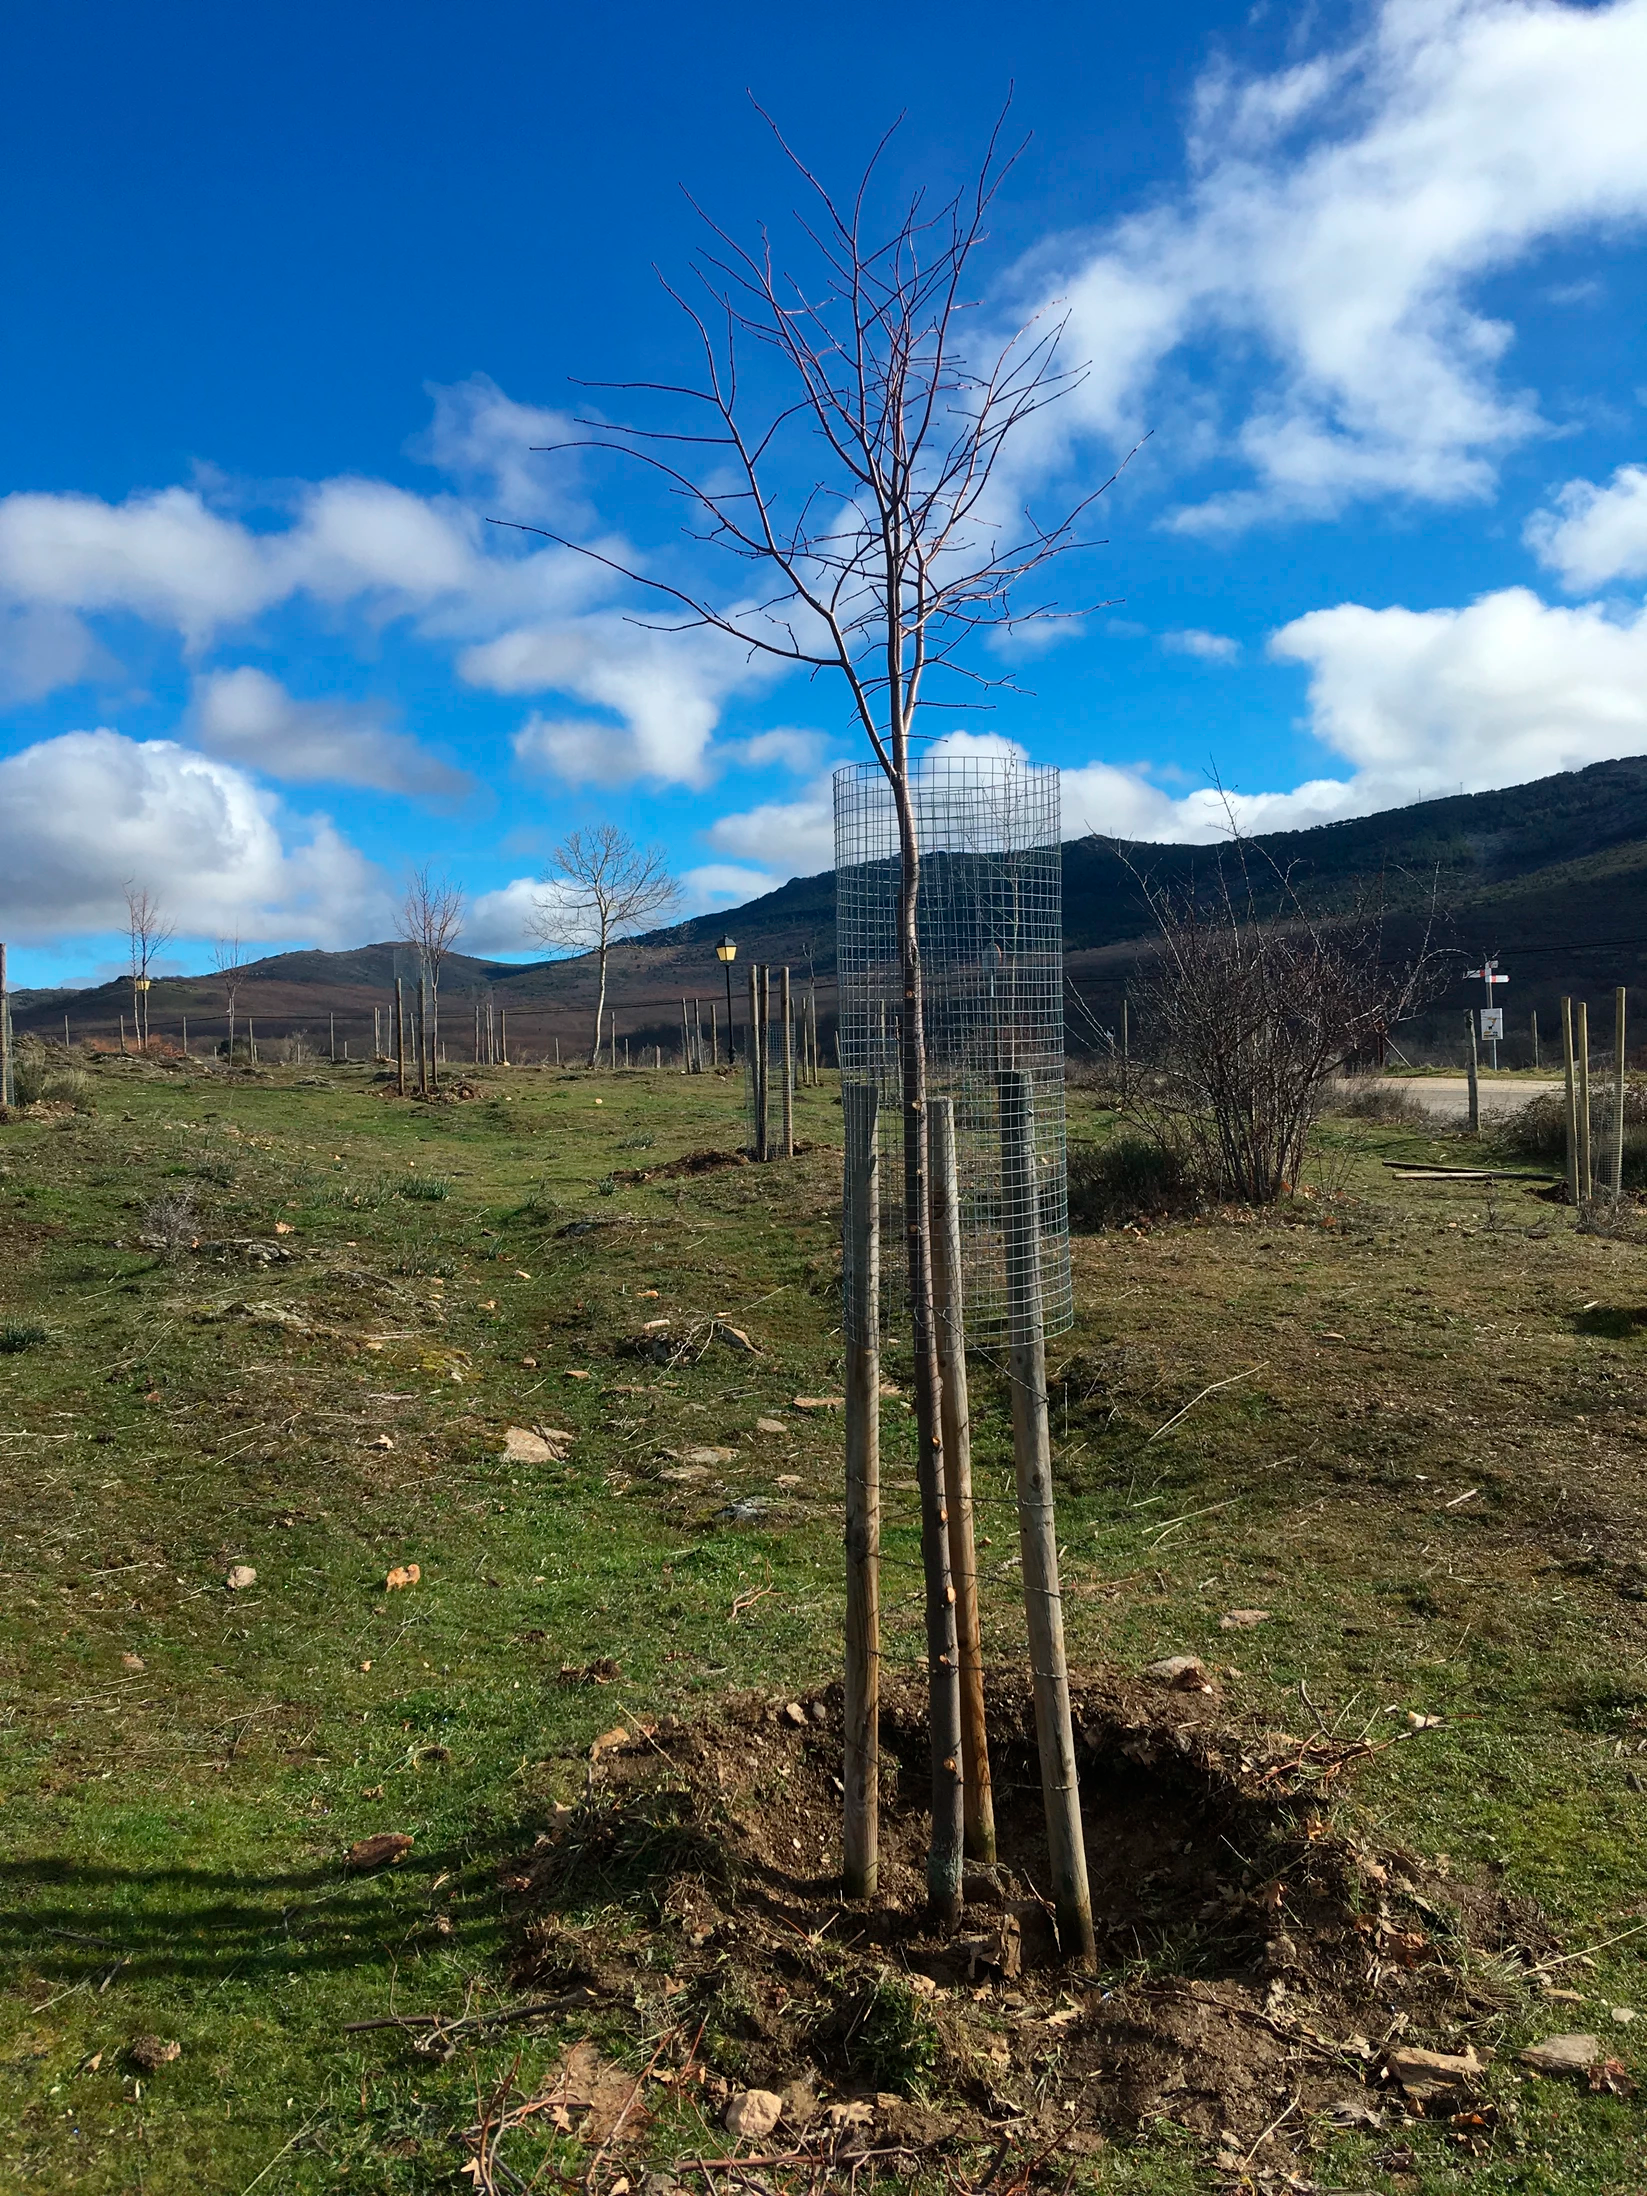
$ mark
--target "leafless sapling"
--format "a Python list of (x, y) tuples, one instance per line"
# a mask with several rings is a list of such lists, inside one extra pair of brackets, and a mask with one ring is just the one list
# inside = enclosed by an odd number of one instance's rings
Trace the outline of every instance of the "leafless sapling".
[(428, 1011), (427, 1049), (429, 1089), (438, 1088), (439, 1036), (438, 997), (441, 971), (460, 934), (465, 908), (464, 890), (425, 865), (411, 872), (402, 904), (400, 937), (415, 950), (427, 987)]
[(587, 421), (577, 446), (622, 453), (650, 468), (687, 508), (687, 533), (753, 568), (745, 600), (730, 606), (706, 584), (668, 580), (586, 547), (587, 553), (676, 605), (669, 631), (709, 630), (749, 653), (844, 681), (852, 718), (887, 777), (895, 805), (901, 854), (899, 917), (904, 1174), (925, 1579), (933, 1815), (927, 1884), (934, 1920), (948, 1926), (959, 1912), (963, 1847), (959, 1672), (944, 1515), (938, 1362), (933, 1297), (923, 982), (916, 925), (921, 873), (912, 779), (922, 711), (957, 707), (955, 679), (977, 696), (1011, 678), (975, 645), (1061, 612), (1021, 591), (1081, 541), (1082, 519), (1102, 487), (1047, 520), (1024, 510), (1004, 458), (1013, 437), (1081, 378), (1059, 359), (1062, 320), (1036, 321), (1002, 338), (969, 289), (996, 196), (1017, 155), (1003, 149), (999, 123), (974, 176), (951, 198), (931, 205), (919, 190), (881, 220), (874, 210), (884, 138), (849, 194), (839, 199), (778, 139), (807, 199), (790, 264), (765, 230), (747, 248), (707, 217), (691, 295), (673, 287), (699, 366), (693, 380), (618, 385), (665, 408), (657, 422)]
[(139, 1051), (147, 1053), (149, 1042), (148, 994), (151, 981), (151, 969), (157, 957), (175, 935), (175, 926), (165, 915), (157, 896), (146, 887), (127, 882), (124, 891), (128, 914), (130, 976)]

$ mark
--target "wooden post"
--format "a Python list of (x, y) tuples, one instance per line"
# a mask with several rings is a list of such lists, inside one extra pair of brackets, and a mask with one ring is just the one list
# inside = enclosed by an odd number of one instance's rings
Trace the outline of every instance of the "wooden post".
[[(189, 1045), (187, 1019), (186, 1014), (182, 1018), (182, 1040), (183, 1054), (184, 1058), (189, 1058)], [(66, 1036), (66, 1023), (65, 1026), (65, 1045), (67, 1041)]]
[(337, 1057), (336, 1044), (335, 1014), (330, 1014), (329, 1019), (329, 1059), (335, 1065)]
[(753, 1128), (754, 1159), (764, 1161), (766, 1157), (766, 1119), (764, 1077), (764, 1031), (761, 1025), (761, 1003), (760, 964), (751, 962), (749, 969), (749, 1004), (750, 1010), (749, 1059)]
[(1594, 1190), (1590, 1074), (1590, 1051), (1588, 1034), (1587, 1001), (1577, 1002), (1575, 1038), (1578, 1074), (1579, 1138), (1579, 1170), (1581, 1199), (1587, 1205), (1593, 1200)]
[(719, 1044), (718, 1001), (712, 999), (710, 1005), (710, 1030), (711, 1064), (717, 1071), (720, 1064)]
[(682, 1074), (690, 1073), (691, 1069), (689, 1025), (686, 1000), (684, 995), (681, 1000), (681, 1010), (683, 1041), (682, 1056)]
[(420, 971), (418, 982), (416, 1017), (416, 1029), (418, 1060), (418, 1087), (420, 1095), (427, 1095), (430, 1087), (428, 1064), (427, 979)]
[(402, 978), (397, 974), (395, 978), (395, 1058), (397, 1081), (397, 1095), (403, 1098), (406, 1094), (405, 1020)]
[(994, 1862), (996, 1846), (986, 1725), (973, 1511), (961, 1232), (953, 1106), (949, 1096), (929, 1099), (934, 1292), (942, 1386), (941, 1409), (948, 1539), (960, 1661), (965, 1851), (972, 1859)]
[(1540, 1048), (1538, 1018), (1536, 1008), (1531, 1014), (1532, 1065), (1536, 1073), (1540, 1066)]
[(257, 1063), (257, 1057), (255, 1039), (255, 1029), (253, 1017), (248, 1013), (247, 1021), (249, 1065), (255, 1067)]
[(1129, 1003), (1124, 993), (1121, 1008), (1121, 1040), (1122, 1094), (1124, 1102), (1129, 1096), (1129, 1068), (1130, 1050)]
[(1572, 1006), (1571, 997), (1564, 996), (1560, 1001), (1565, 1073), (1566, 1166), (1568, 1202), (1576, 1208), (1580, 1200), (1579, 1142), (1577, 1108), (1577, 1083)]
[[(64, 1043), (66, 1053), (70, 1048), (70, 1027), (68, 1015), (65, 1011), (64, 1020)], [(3, 993), (3, 977), (0, 977), (0, 993)]]
[(794, 1158), (794, 1051), (790, 968), (786, 965), (781, 969), (780, 1004), (782, 1019), (782, 1126), (783, 1156), (789, 1160)]
[(1467, 1063), (1468, 1097), (1468, 1125), (1471, 1136), (1479, 1133), (1480, 1119), (1476, 1020), (1474, 1010), (1467, 1011), (1467, 1025), (1469, 1040), (1469, 1049)]
[(879, 1553), (879, 1196), (876, 1123), (878, 1096), (875, 1084), (849, 1084), (843, 1093), (845, 1145), (845, 1244), (849, 1303), (856, 1312), (860, 1338), (847, 1334), (845, 1376), (845, 1473), (846, 1625), (845, 1642), (843, 1890), (849, 1898), (872, 1898), (878, 1890)]
[(1029, 1071), (1007, 1068), (998, 1077), (1006, 1249), (1010, 1380), (1024, 1588), (1052, 1890), (1062, 1952), (1072, 1964), (1092, 1968), (1096, 1959), (1073, 1737), (1056, 1539), (1046, 1387), (1033, 1086)]
[(654, 1065), (656, 1070), (661, 1070), (661, 1045), (655, 1044), (654, 1050), (655, 1056)]
[(13, 1075), (11, 1055), (11, 1043), (6, 976), (6, 945), (0, 942), (0, 1105), (10, 1105), (13, 1101)]
[(124, 1017), (122, 1012), (119, 1017), (119, 1047), (121, 1055), (124, 1056), (126, 1052)]
[(507, 1009), (499, 1006), (498, 1013), (500, 1063), (507, 1068), (510, 1064), (507, 1036)]
[(1621, 1202), (1624, 1144), (1626, 1021), (1626, 988), (1620, 985), (1615, 992), (1614, 1098), (1613, 1143), (1611, 1174), (1612, 1201), (1616, 1207)]

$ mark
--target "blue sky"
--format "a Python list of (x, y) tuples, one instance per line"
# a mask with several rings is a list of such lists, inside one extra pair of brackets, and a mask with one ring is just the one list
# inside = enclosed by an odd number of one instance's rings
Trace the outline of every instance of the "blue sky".
[[(1008, 740), (1065, 769), (1065, 827), (1198, 839), (1221, 829), (1213, 773), (1255, 825), (1307, 822), (1647, 750), (1647, 131), (1647, 0), (1580, 7), (1511, 0), (1392, 0), (1374, 7), (840, 7), (819, 18), (742, 6), (576, 11), (518, 5), (126, 10), (69, 3), (13, 20), (0, 99), (6, 314), (0, 348), (0, 923), (18, 983), (92, 980), (118, 965), (125, 882), (149, 885), (178, 924), (177, 967), (230, 930), (270, 948), (386, 936), (408, 863), (432, 859), (470, 892), (473, 950), (531, 951), (522, 923), (566, 830), (609, 818), (667, 846), (694, 908), (723, 905), (829, 861), (827, 767), (860, 754), (842, 694), (634, 624), (640, 596), (568, 551), (484, 523), (512, 517), (609, 545), (649, 572), (694, 569), (657, 485), (608, 461), (530, 455), (581, 401), (575, 380), (651, 378), (683, 361), (681, 330), (655, 270), (679, 277), (699, 237), (682, 185), (737, 235), (784, 222), (798, 195), (747, 95), (751, 89), (825, 176), (844, 185), (899, 110), (886, 195), (961, 182), (1009, 85), (1029, 144), (1001, 199), (981, 277), (982, 325), (1004, 332), (1033, 310), (1068, 316), (1063, 355), (1089, 372), (1014, 475), (1038, 502), (1082, 491), (1150, 433), (1100, 514), (1108, 546), (1068, 568), (1065, 600), (1111, 603), (1012, 667), (1025, 691), (927, 729)], [(698, 566), (730, 600), (745, 576)]]

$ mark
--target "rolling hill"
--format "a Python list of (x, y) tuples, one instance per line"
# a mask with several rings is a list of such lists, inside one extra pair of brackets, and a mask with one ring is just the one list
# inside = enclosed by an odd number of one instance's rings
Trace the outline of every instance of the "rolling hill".
[[(1455, 1055), (1465, 1006), (1482, 996), (1461, 974), (1485, 952), (1497, 954), (1508, 973), (1509, 1064), (1524, 1055), (1531, 1011), (1550, 1042), (1562, 991), (1603, 1001), (1614, 985), (1647, 986), (1647, 757), (1600, 764), (1507, 790), (1451, 797), (1305, 831), (1262, 835), (1245, 847), (1248, 874), (1273, 901), (1282, 875), (1304, 904), (1327, 914), (1378, 905), (1392, 952), (1409, 951), (1423, 936), (1449, 956), (1458, 977), (1403, 1039), (1404, 1050)], [(744, 969), (752, 958), (791, 964), (797, 982), (817, 981), (822, 1026), (833, 1018), (834, 879), (828, 872), (793, 881), (739, 908), (652, 932), (613, 949), (610, 989), (620, 1035), (635, 1048), (678, 1045), (683, 996), (724, 1007), (724, 981), (713, 942), (726, 931), (739, 941), (733, 996), (742, 1022)], [(1128, 977), (1151, 932), (1142, 880), (1179, 891), (1207, 884), (1232, 862), (1229, 848), (1135, 845), (1094, 837), (1064, 845), (1066, 972), (1090, 1016), (1113, 1026)], [(374, 1008), (386, 1027), (396, 973), (415, 981), (415, 960), (407, 947), (381, 942), (341, 952), (303, 951), (275, 955), (247, 967), (238, 1005), (264, 1039), (302, 1030), (323, 1050), (332, 1034), (358, 1058), (372, 1046)], [(510, 1049), (517, 1057), (576, 1056), (589, 1045), (595, 974), (589, 957), (524, 964), (453, 954), (442, 981), (442, 1023), (451, 1059), (469, 1058), (475, 1002), (488, 998), (507, 1014)], [(113, 1042), (132, 1001), (122, 979), (93, 989), (15, 993), (14, 1026), (48, 1035)], [(214, 975), (158, 979), (149, 998), (151, 1031), (175, 1045), (187, 1017), (192, 1045), (219, 1043), (225, 1030), (223, 988)], [(1080, 1050), (1085, 1015), (1071, 1015), (1071, 1050)]]

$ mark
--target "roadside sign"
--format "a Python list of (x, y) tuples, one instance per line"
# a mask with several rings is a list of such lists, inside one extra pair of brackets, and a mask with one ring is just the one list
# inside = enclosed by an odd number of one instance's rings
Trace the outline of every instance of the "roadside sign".
[(1479, 1010), (1480, 1018), (1480, 1035), (1483, 1042), (1503, 1041), (1505, 1009), (1499, 1008), (1484, 1008)]

